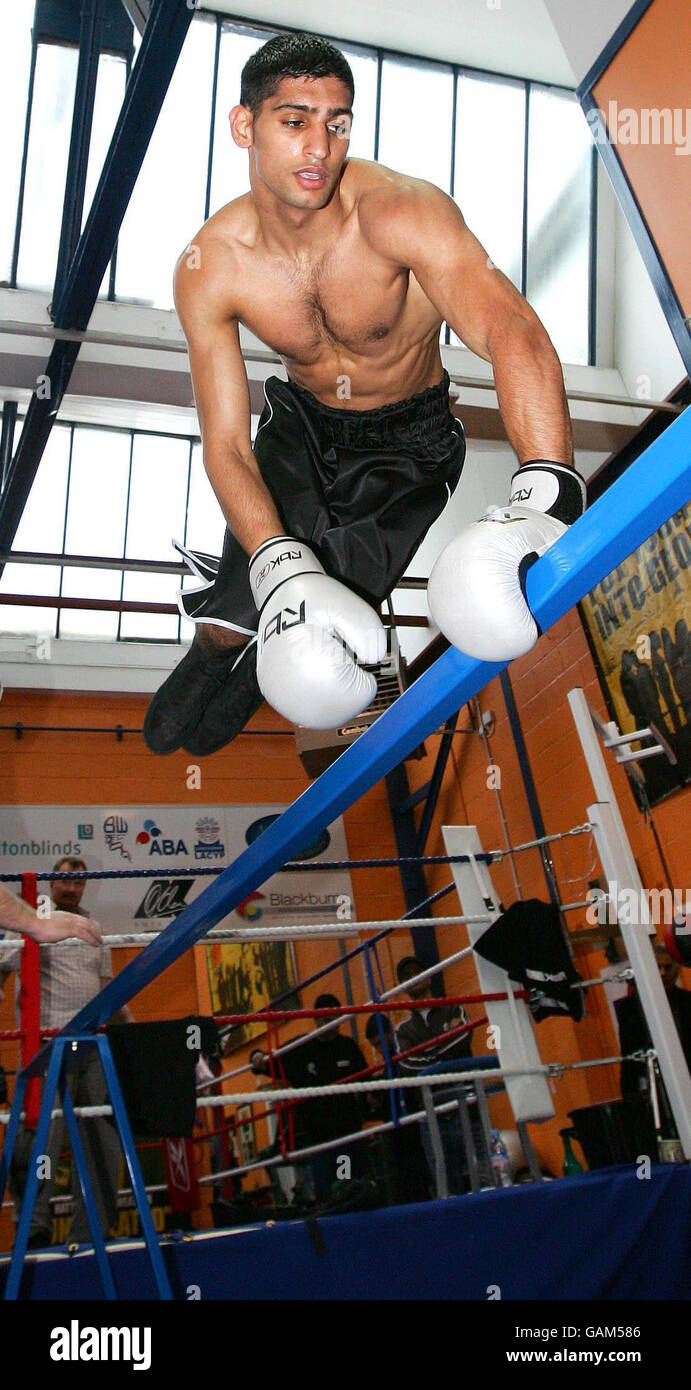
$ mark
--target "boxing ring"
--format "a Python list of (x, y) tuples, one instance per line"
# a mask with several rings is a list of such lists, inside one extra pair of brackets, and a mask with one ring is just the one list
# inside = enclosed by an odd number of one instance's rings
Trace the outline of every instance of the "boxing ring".
[[(94, 1033), (108, 1018), (202, 938), (235, 907), (408, 754), (419, 743), (498, 674), (503, 665), (479, 662), (451, 648), (152, 943), (60, 1031), (53, 1045), (43, 1048), (19, 1076), (0, 1171), (2, 1193), (27, 1081), (48, 1071), (36, 1140), (38, 1153), (46, 1139), (52, 1101), (71, 1052), (84, 1045), (98, 1046), (127, 1155), (128, 1125), (107, 1044)], [(688, 411), (665, 431), (590, 510), (528, 571), (526, 596), (542, 631), (546, 630), (687, 501), (691, 491), (691, 416)], [(489, 1193), (387, 1213), (333, 1218), (334, 1241), (343, 1270), (325, 1295), (309, 1282), (304, 1223), (286, 1223), (277, 1241), (268, 1233), (276, 1255), (286, 1242), (286, 1268), (304, 1256), (305, 1291), (301, 1296), (366, 1297), (391, 1296), (386, 1289), (354, 1292), (347, 1273), (352, 1243), (382, 1241), (415, 1239), (421, 1250), (430, 1243), (433, 1228), (438, 1250), (452, 1249), (460, 1231), (477, 1215), (478, 1225), (472, 1248), (483, 1245), (482, 1224), (496, 1219), (496, 1235), (509, 1268), (514, 1234), (517, 1260), (531, 1222), (547, 1234), (556, 1219), (552, 1204), (572, 1189), (559, 1182), (555, 1196), (549, 1184), (535, 1184), (535, 1192)], [(268, 1273), (267, 1232), (251, 1232), (245, 1254), (237, 1232), (193, 1242), (188, 1248), (211, 1254), (216, 1241), (224, 1247), (225, 1269), (235, 1269), (239, 1280), (222, 1278), (218, 1297), (248, 1296), (245, 1262), (249, 1248), (259, 1251), (256, 1278), (264, 1296), (285, 1297), (279, 1267), (275, 1277)], [(641, 1201), (635, 1173), (617, 1175), (595, 1174), (571, 1181), (581, 1215), (567, 1217), (574, 1235), (590, 1202), (602, 1204), (605, 1183), (612, 1212), (631, 1226), (629, 1204)], [(146, 1242), (159, 1298), (186, 1297), (187, 1258), (170, 1255), (175, 1242), (158, 1242), (142, 1211)], [(32, 1203), (31, 1176), (3, 1296), (13, 1299), (28, 1289), (41, 1298), (40, 1266), (30, 1260), (21, 1280)], [(72, 1262), (67, 1278), (71, 1296), (84, 1296), (76, 1271), (92, 1269), (98, 1264), (108, 1298), (122, 1296), (122, 1275), (109, 1271), (103, 1244), (94, 1233), (95, 1253)], [(446, 1258), (434, 1263), (438, 1278), (445, 1269), (444, 1297), (484, 1297), (481, 1268), (449, 1269)], [(688, 1171), (659, 1171), (646, 1187), (651, 1203), (641, 1221), (662, 1221), (661, 1205), (673, 1187), (688, 1194)], [(431, 1272), (421, 1260), (427, 1283), (411, 1275), (399, 1297), (429, 1296)], [(538, 1280), (530, 1294), (517, 1282), (512, 1297), (550, 1297)], [(68, 1130), (77, 1134), (68, 1094), (64, 1102)], [(582, 1291), (592, 1286), (585, 1277), (580, 1288), (562, 1296), (603, 1296)], [(629, 1241), (626, 1259), (639, 1266)], [(136, 1158), (129, 1172), (137, 1192)], [(135, 1259), (130, 1246), (117, 1258)], [(613, 1287), (611, 1270), (600, 1287)], [(437, 1223), (448, 1222), (443, 1240)], [(678, 1244), (670, 1226), (669, 1237), (675, 1250)], [(237, 1266), (228, 1250), (238, 1249)], [(645, 1245), (639, 1225), (641, 1258)], [(79, 1166), (78, 1134), (74, 1152)], [(381, 1267), (391, 1273), (390, 1259)]]
[[(450, 648), (275, 822), (206, 891), (178, 916), (175, 922), (65, 1026), (64, 1035), (86, 1033), (99, 1026), (199, 940), (230, 911), (360, 797), (503, 669), (504, 663), (485, 663)], [(689, 499), (691, 492), (691, 411), (685, 411), (527, 573), (528, 603), (542, 631), (547, 630)], [(27, 1075), (44, 1069), (48, 1060), (42, 1053)]]

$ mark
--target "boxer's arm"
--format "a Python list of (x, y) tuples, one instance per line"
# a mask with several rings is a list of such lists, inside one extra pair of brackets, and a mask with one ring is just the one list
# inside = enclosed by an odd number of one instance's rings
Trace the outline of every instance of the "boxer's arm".
[(240, 347), (238, 322), (229, 303), (227, 266), (219, 264), (218, 253), (205, 242), (199, 269), (187, 263), (184, 255), (177, 267), (175, 278), (175, 305), (187, 340), (194, 393), (202, 438), (205, 469), (231, 531), (250, 556), (266, 540), (282, 533), (284, 529), (274, 503), (262, 479), (251, 446), (251, 413), (248, 381)]
[(492, 364), (500, 410), (506, 431), (520, 463), (537, 458), (573, 465), (573, 442), (561, 367), (549, 336), (530, 305), (498, 268), (493, 267), (483, 247), (470, 231), (454, 201), (435, 186), (411, 178), (392, 193), (389, 185), (361, 201), (360, 220), (364, 235), (386, 257), (411, 270), (431, 303), (470, 349)]

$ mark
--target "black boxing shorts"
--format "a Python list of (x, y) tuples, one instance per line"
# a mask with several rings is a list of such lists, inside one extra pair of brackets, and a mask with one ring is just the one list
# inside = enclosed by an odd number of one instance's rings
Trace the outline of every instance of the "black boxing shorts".
[[(297, 383), (270, 377), (265, 383), (266, 404), (259, 421), (254, 449), (261, 475), (276, 504), (286, 534), (306, 542), (316, 554), (327, 572), (377, 607), (393, 591), (432, 523), (438, 518), (459, 480), (466, 454), (463, 425), (450, 414), (449, 378), (446, 372), (441, 383), (407, 399), (364, 412), (327, 407)], [(259, 620), (248, 582), (248, 555), (227, 529), (221, 559), (177, 546), (202, 585), (179, 592), (180, 611), (192, 621), (213, 623), (254, 635)]]

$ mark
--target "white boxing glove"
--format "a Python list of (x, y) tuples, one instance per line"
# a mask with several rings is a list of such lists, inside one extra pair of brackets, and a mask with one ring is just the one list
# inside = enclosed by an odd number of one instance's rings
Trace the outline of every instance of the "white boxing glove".
[(433, 619), (451, 643), (469, 656), (492, 662), (509, 661), (529, 651), (541, 633), (525, 598), (525, 577), (528, 569), (585, 510), (586, 494), (584, 481), (572, 468), (542, 460), (527, 462), (513, 476), (509, 506), (489, 508), (487, 515), (464, 530), (443, 550), (431, 573), (428, 586), (428, 602)]
[(364, 600), (325, 572), (314, 554), (303, 542), (285, 536), (270, 539), (256, 550), (249, 561), (250, 588), (260, 613), (257, 655), (257, 680), (263, 696), (273, 708), (297, 725), (318, 729), (333, 729), (353, 718), (370, 704), (377, 690), (375, 677), (357, 663), (376, 664), (386, 655), (386, 632), (376, 611)]

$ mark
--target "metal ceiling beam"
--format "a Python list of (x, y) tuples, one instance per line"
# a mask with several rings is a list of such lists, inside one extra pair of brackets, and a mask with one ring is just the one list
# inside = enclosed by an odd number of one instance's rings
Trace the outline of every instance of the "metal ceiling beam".
[(52, 300), (58, 299), (76, 248), (82, 223), (94, 107), (101, 49), (102, 12), (100, 0), (82, 0), (80, 20), (79, 57), (73, 104), (72, 126), (65, 187), (62, 222)]
[[(195, 10), (184, 0), (153, 0), (138, 57), (128, 82), (120, 112), (85, 228), (78, 243), (62, 289), (53, 306), (53, 318), (57, 329), (86, 329), (147, 149)], [(0, 549), (10, 550), (48, 438), (79, 352), (80, 342), (57, 340), (28, 408), (20, 441), (10, 467), (0, 503)]]
[(133, 24), (140, 34), (144, 34), (146, 23), (147, 25), (150, 9), (150, 0), (122, 0), (123, 5)]

